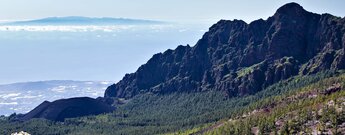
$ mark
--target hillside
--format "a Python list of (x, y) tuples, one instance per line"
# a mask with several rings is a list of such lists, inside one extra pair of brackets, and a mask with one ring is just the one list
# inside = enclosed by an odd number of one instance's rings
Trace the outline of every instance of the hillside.
[(291, 91), (290, 93), (262, 99), (259, 101), (250, 105), (247, 110), (230, 119), (221, 121), (214, 125), (195, 132), (195, 134), (272, 134), (345, 134), (345, 111), (344, 107), (345, 103), (345, 93), (344, 89), (345, 83), (345, 75), (340, 75), (342, 76), (329, 78)]
[(248, 24), (243, 21), (237, 20), (232, 21), (222, 20), (211, 27), (198, 42), (195, 46), (179, 46), (175, 49), (154, 55), (147, 63), (143, 65), (134, 73), (125, 75), (123, 79), (107, 88), (104, 99), (112, 99), (116, 105), (116, 111), (106, 114), (65, 119), (64, 121), (52, 121), (41, 119), (33, 119), (25, 121), (15, 121), (18, 116), (0, 117), (0, 134), (7, 134), (13, 132), (26, 131), (32, 134), (102, 134), (106, 135), (121, 134), (139, 134), (143, 135), (162, 134), (266, 134), (277, 133), (283, 134), (312, 133), (343, 133), (345, 112), (342, 108), (344, 101), (345, 71), (344, 55), (345, 47), (345, 19), (326, 14), (317, 14), (309, 12), (296, 3), (288, 3), (277, 10), (275, 14), (266, 20), (260, 19)]
[[(122, 99), (118, 99), (119, 104), (116, 110), (112, 113), (70, 119), (66, 119), (62, 122), (55, 122), (42, 119), (32, 119), (24, 122), (15, 120), (16, 116), (4, 117), (0, 117), (0, 127), (1, 129), (0, 134), (7, 134), (20, 131), (26, 131), (32, 134), (45, 134), (49, 135), (58, 134), (85, 134), (89, 135), (96, 134), (110, 135), (117, 134), (140, 134), (144, 135), (161, 134), (182, 134), (203, 133), (208, 134), (233, 133), (232, 131), (242, 132), (238, 126), (231, 126), (231, 123), (223, 123), (231, 119), (236, 120), (253, 112), (259, 111), (277, 101), (285, 102), (286, 97), (291, 97), (291, 95), (299, 95), (295, 93), (312, 91), (316, 88), (321, 91), (315, 99), (321, 98), (323, 100), (316, 100), (315, 103), (327, 103), (332, 96), (339, 100), (343, 97), (344, 79), (344, 71), (329, 71), (318, 73), (314, 75), (298, 76), (292, 78), (275, 84), (255, 94), (238, 98), (225, 98), (222, 92), (217, 91), (213, 91), (190, 93), (177, 93), (161, 95), (153, 94), (145, 94), (139, 95), (128, 101)], [(290, 110), (299, 110), (310, 104), (309, 100), (314, 100), (314, 98), (310, 99), (303, 97), (298, 101), (307, 101), (300, 105), (292, 104), (288, 107), (279, 105), (273, 106), (288, 110), (279, 111), (282, 115), (289, 114)], [(331, 91), (330, 96), (321, 92), (336, 84), (340, 83), (340, 88), (335, 91)], [(271, 116), (268, 112), (263, 115), (251, 115), (255, 118), (265, 119)], [(342, 113), (339, 113), (338, 118), (344, 117)], [(268, 131), (275, 131), (270, 126)], [(258, 128), (254, 123), (252, 129)], [(272, 115), (276, 117), (281, 115)], [(342, 122), (340, 118), (338, 123)], [(258, 122), (253, 120), (252, 122)]]

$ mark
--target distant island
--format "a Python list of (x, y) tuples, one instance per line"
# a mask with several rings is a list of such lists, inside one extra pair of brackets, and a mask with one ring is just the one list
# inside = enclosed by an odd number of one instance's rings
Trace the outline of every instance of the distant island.
[(71, 16), (67, 17), (51, 17), (40, 19), (32, 20), (20, 21), (16, 21), (3, 23), (0, 25), (11, 25), (15, 26), (18, 25), (34, 25), (32, 26), (41, 25), (150, 25), (159, 24), (163, 24), (166, 22), (160, 21), (149, 20), (137, 19), (119, 18), (101, 17), (103, 18), (88, 17), (74, 16)]

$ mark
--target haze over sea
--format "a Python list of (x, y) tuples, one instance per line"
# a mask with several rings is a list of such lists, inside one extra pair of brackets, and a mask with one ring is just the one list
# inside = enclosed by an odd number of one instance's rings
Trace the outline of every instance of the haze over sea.
[[(86, 96), (95, 98), (103, 95), (106, 87), (118, 80), (127, 73), (133, 72), (142, 64), (143, 64), (155, 53), (164, 51), (170, 48), (172, 49), (181, 44), (194, 44), (209, 27), (205, 25), (182, 24), (166, 22), (150, 22), (139, 20), (126, 21), (120, 24), (108, 23), (103, 19), (94, 18), (68, 17), (66, 18), (51, 18), (30, 22), (8, 23), (0, 25), (0, 59), (1, 63), (0, 72), (0, 84), (15, 83), (7, 85), (0, 85), (0, 115), (8, 115), (12, 113), (26, 113), (46, 100), (51, 101), (63, 98)], [(79, 80), (77, 81), (43, 81), (45, 80)], [(115, 23), (120, 20), (114, 19)], [(16, 83), (14, 82), (25, 82), (23, 83)]]
[(0, 26), (0, 59), (1, 63), (0, 72), (1, 76), (0, 80), (0, 84), (29, 81), (54, 80), (108, 80), (115, 81), (120, 80), (124, 74), (134, 72), (140, 65), (144, 63), (155, 53), (164, 51), (170, 48), (172, 49), (181, 44), (184, 45), (189, 44), (193, 46), (196, 42), (208, 28), (208, 24), (196, 24), (161, 23), (163, 24), (152, 24), (138, 25), (134, 24), (108, 25), (80, 25), (76, 24), (70, 25), (27, 25), (23, 24), (14, 26), (10, 25), (4, 25)]

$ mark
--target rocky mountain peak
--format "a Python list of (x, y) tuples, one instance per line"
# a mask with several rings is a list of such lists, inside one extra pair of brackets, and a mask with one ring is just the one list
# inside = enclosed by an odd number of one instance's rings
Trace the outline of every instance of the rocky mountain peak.
[(139, 68), (137, 72), (125, 76), (120, 82), (109, 87), (105, 93), (105, 97), (113, 97), (130, 98), (138, 94), (149, 92), (161, 94), (175, 92), (192, 92), (214, 90), (224, 91), (229, 96), (239, 96), (256, 93), (266, 87), (285, 79), (301, 74), (311, 74), (326, 70), (341, 69), (345, 68), (344, 59), (345, 59), (344, 52), (345, 23), (343, 19), (328, 15), (321, 15), (312, 13), (305, 10), (298, 3), (288, 3), (277, 10), (275, 14), (266, 20), (260, 19), (247, 24), (246, 22), (239, 20), (221, 20), (212, 26), (193, 47), (180, 46), (174, 50), (167, 50), (166, 52), (155, 55), (145, 64)]
[(286, 4), (281, 7), (276, 11), (275, 15), (283, 15), (294, 16), (298, 16), (299, 14), (303, 14), (307, 12), (302, 6), (297, 3), (291, 2), (293, 3), (290, 3)]

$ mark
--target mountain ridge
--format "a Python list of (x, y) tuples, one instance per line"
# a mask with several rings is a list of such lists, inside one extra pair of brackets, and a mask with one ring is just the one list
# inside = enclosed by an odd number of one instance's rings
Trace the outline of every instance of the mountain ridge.
[(134, 73), (126, 74), (122, 80), (106, 89), (105, 97), (111, 97), (130, 98), (138, 94), (147, 92), (158, 93), (169, 93), (179, 91), (198, 91), (217, 90), (224, 91), (226, 95), (231, 97), (256, 93), (264, 88), (282, 80), (298, 75), (312, 74), (329, 69), (345, 69), (344, 45), (345, 19), (326, 14), (317, 14), (306, 11), (303, 7), (296, 3), (290, 3), (279, 8), (275, 14), (266, 20), (259, 19), (248, 24), (240, 20), (226, 21), (228, 20), (222, 20), (213, 25), (193, 47), (188, 46), (179, 46), (174, 50), (168, 50), (163, 53), (155, 54), (147, 63), (143, 65)]

